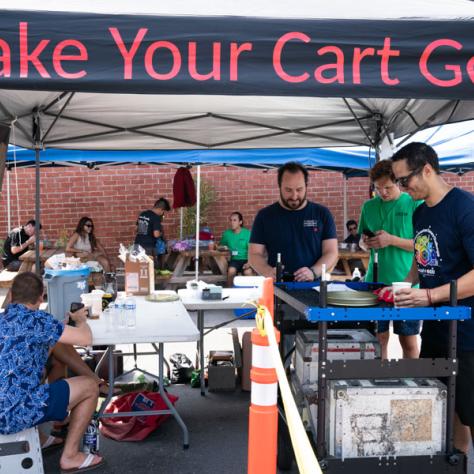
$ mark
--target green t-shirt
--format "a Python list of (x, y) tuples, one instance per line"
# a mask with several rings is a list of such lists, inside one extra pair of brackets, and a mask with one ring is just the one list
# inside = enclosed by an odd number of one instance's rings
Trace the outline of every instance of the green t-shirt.
[[(424, 201), (415, 201), (406, 193), (402, 193), (397, 200), (385, 202), (378, 196), (364, 203), (359, 220), (359, 233), (361, 233), (366, 229), (370, 230), (375, 233), (380, 230), (383, 230), (390, 234), (406, 239), (413, 239), (414, 235), (413, 229), (412, 218), (413, 212)], [(378, 250), (378, 281), (386, 284), (390, 284), (395, 281), (403, 281), (407, 275), (412, 265), (414, 252), (404, 250), (394, 246), (389, 246)], [(367, 281), (373, 281), (373, 268), (374, 250), (371, 249), (369, 267), (365, 279)]]
[(246, 228), (242, 227), (239, 233), (234, 233), (232, 229), (225, 230), (220, 241), (220, 245), (224, 245), (228, 247), (231, 253), (230, 260), (243, 260), (247, 261), (248, 257), (248, 245), (250, 237), (250, 230)]

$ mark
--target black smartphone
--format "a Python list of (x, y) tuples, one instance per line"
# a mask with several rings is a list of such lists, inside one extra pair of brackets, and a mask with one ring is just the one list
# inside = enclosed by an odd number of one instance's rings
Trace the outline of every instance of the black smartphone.
[(363, 234), (370, 238), (375, 237), (375, 233), (368, 229), (364, 229), (363, 232)]
[(70, 312), (73, 313), (79, 310), (84, 307), (84, 304), (80, 302), (72, 302), (70, 308)]

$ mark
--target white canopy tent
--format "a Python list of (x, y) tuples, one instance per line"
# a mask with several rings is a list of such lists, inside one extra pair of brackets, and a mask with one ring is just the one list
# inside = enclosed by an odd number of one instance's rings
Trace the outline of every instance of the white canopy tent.
[(86, 0), (79, 2), (65, 2), (19, 0), (0, 9), (0, 123), (15, 127), (15, 145), (37, 149), (37, 218), (39, 222), (39, 157), (41, 149), (121, 150), (330, 147), (344, 145), (363, 145), (378, 148), (384, 137), (389, 141), (434, 125), (474, 119), (473, 83), (474, 77), (473, 3), (466, 0), (451, 0), (434, 3), (426, 0), (374, 1), (351, 2), (347, 0), (287, 2), (283, 0), (265, 1), (176, 2), (137, 4), (121, 0), (111, 3)]

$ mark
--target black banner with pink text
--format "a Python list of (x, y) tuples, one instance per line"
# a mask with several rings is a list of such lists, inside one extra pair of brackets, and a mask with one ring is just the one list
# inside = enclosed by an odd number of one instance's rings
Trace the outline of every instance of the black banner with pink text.
[(427, 21), (317, 20), (275, 19), (239, 17), (192, 17), (103, 15), (83, 13), (0, 11), (0, 88), (150, 94), (201, 94), (419, 98), (474, 98), (474, 46), (473, 23), (468, 21)]

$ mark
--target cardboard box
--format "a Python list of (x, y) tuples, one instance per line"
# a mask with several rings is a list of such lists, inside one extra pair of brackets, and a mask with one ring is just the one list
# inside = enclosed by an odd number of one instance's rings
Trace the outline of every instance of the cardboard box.
[(146, 255), (146, 261), (133, 262), (128, 260), (125, 263), (125, 292), (136, 295), (148, 295), (155, 289), (154, 272), (154, 263), (152, 258)]
[(233, 391), (236, 387), (236, 369), (232, 351), (210, 351), (209, 357), (208, 374), (208, 389), (210, 392), (215, 391)]

